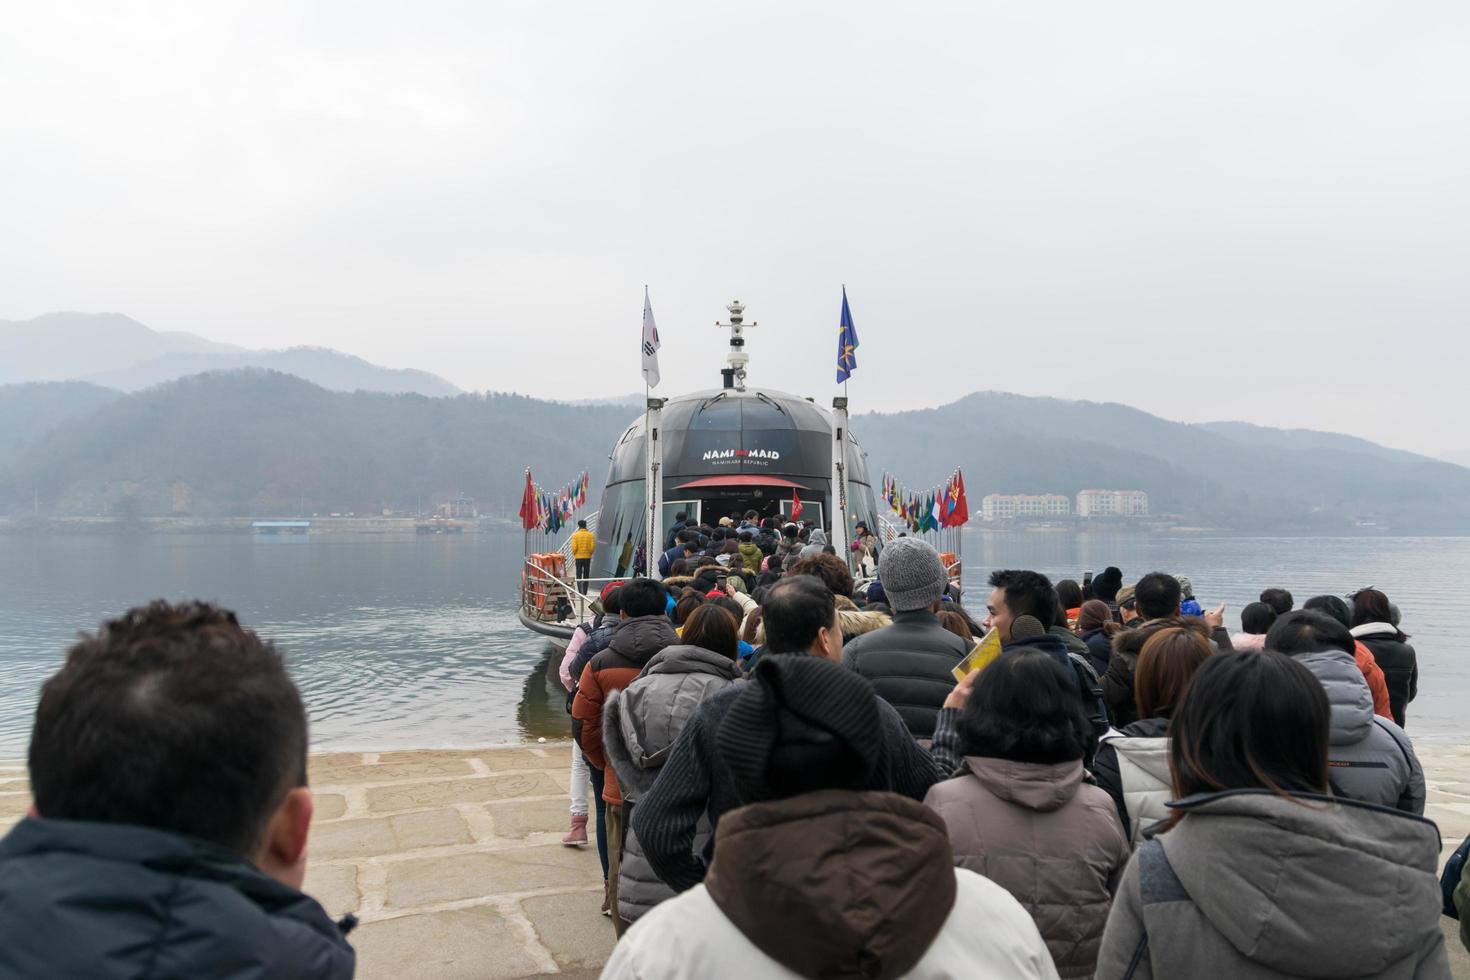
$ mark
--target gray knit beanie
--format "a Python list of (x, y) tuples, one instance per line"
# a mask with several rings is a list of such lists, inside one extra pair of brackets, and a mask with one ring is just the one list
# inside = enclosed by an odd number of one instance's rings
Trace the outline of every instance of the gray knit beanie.
[(925, 541), (915, 537), (900, 537), (890, 542), (881, 555), (877, 574), (892, 608), (898, 612), (923, 609), (940, 600), (947, 584), (946, 571), (935, 549)]

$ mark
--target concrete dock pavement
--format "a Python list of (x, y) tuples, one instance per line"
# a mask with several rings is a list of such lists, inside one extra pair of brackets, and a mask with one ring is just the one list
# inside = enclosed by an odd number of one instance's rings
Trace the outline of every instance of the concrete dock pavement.
[(566, 743), (486, 750), (361, 753), (312, 756), (309, 776), (317, 804), (305, 887), (336, 917), (351, 911), (362, 921), (350, 937), (358, 951), (360, 979), (419, 978), (458, 980), (568, 975), (596, 977), (616, 940), (610, 920), (600, 914), (602, 878), (594, 842), (584, 849), (561, 845), (568, 823), (570, 748)]
[[(335, 917), (352, 911), (362, 922), (350, 937), (358, 952), (358, 977), (368, 980), (478, 980), (552, 976), (585, 980), (596, 977), (615, 943), (611, 921), (600, 915), (601, 875), (595, 847), (568, 849), (559, 842), (566, 830), (570, 756), (568, 743), (476, 750), (437, 750), (313, 755), (309, 773), (317, 805), (305, 888)], [(1429, 784), (1426, 815), (1440, 825), (1444, 860), (1470, 832), (1470, 745), (1423, 741), (1416, 745)], [(0, 766), (0, 832), (22, 817), (30, 801), (24, 766), (18, 762)], [(1470, 956), (1459, 942), (1457, 921), (1441, 918), (1454, 977), (1470, 980)]]

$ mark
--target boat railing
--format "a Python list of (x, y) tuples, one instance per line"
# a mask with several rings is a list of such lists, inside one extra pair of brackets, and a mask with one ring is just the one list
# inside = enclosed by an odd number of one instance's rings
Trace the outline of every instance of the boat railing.
[[(627, 577), (605, 577), (570, 580), (537, 562), (536, 556), (527, 556), (522, 574), (521, 589), (521, 610), (525, 615), (542, 622), (568, 624), (574, 625), (586, 620), (597, 609), (597, 597), (606, 583), (627, 581)], [(585, 594), (577, 588), (578, 581), (586, 581), (589, 591)]]

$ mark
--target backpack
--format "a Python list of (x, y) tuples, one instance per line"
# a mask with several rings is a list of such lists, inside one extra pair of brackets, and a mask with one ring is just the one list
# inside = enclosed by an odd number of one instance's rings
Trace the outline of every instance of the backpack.
[(1087, 752), (1086, 764), (1090, 767), (1098, 741), (1110, 728), (1101, 682), (1096, 672), (1084, 655), (1069, 651), (1067, 655), (1078, 683), (1083, 699), (1087, 718), (1093, 733), (1092, 743)]

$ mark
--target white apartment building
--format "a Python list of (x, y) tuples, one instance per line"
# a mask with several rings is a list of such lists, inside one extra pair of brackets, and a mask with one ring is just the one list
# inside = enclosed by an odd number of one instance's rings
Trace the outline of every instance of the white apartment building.
[(1076, 512), (1079, 517), (1132, 517), (1147, 516), (1149, 512), (1149, 501), (1147, 492), (1136, 490), (1104, 490), (1092, 489), (1080, 491), (1076, 498)]
[(1071, 501), (1067, 496), (1056, 494), (1032, 495), (1014, 495), (988, 494), (981, 501), (982, 520), (987, 521), (1040, 518), (1054, 518), (1071, 516)]

